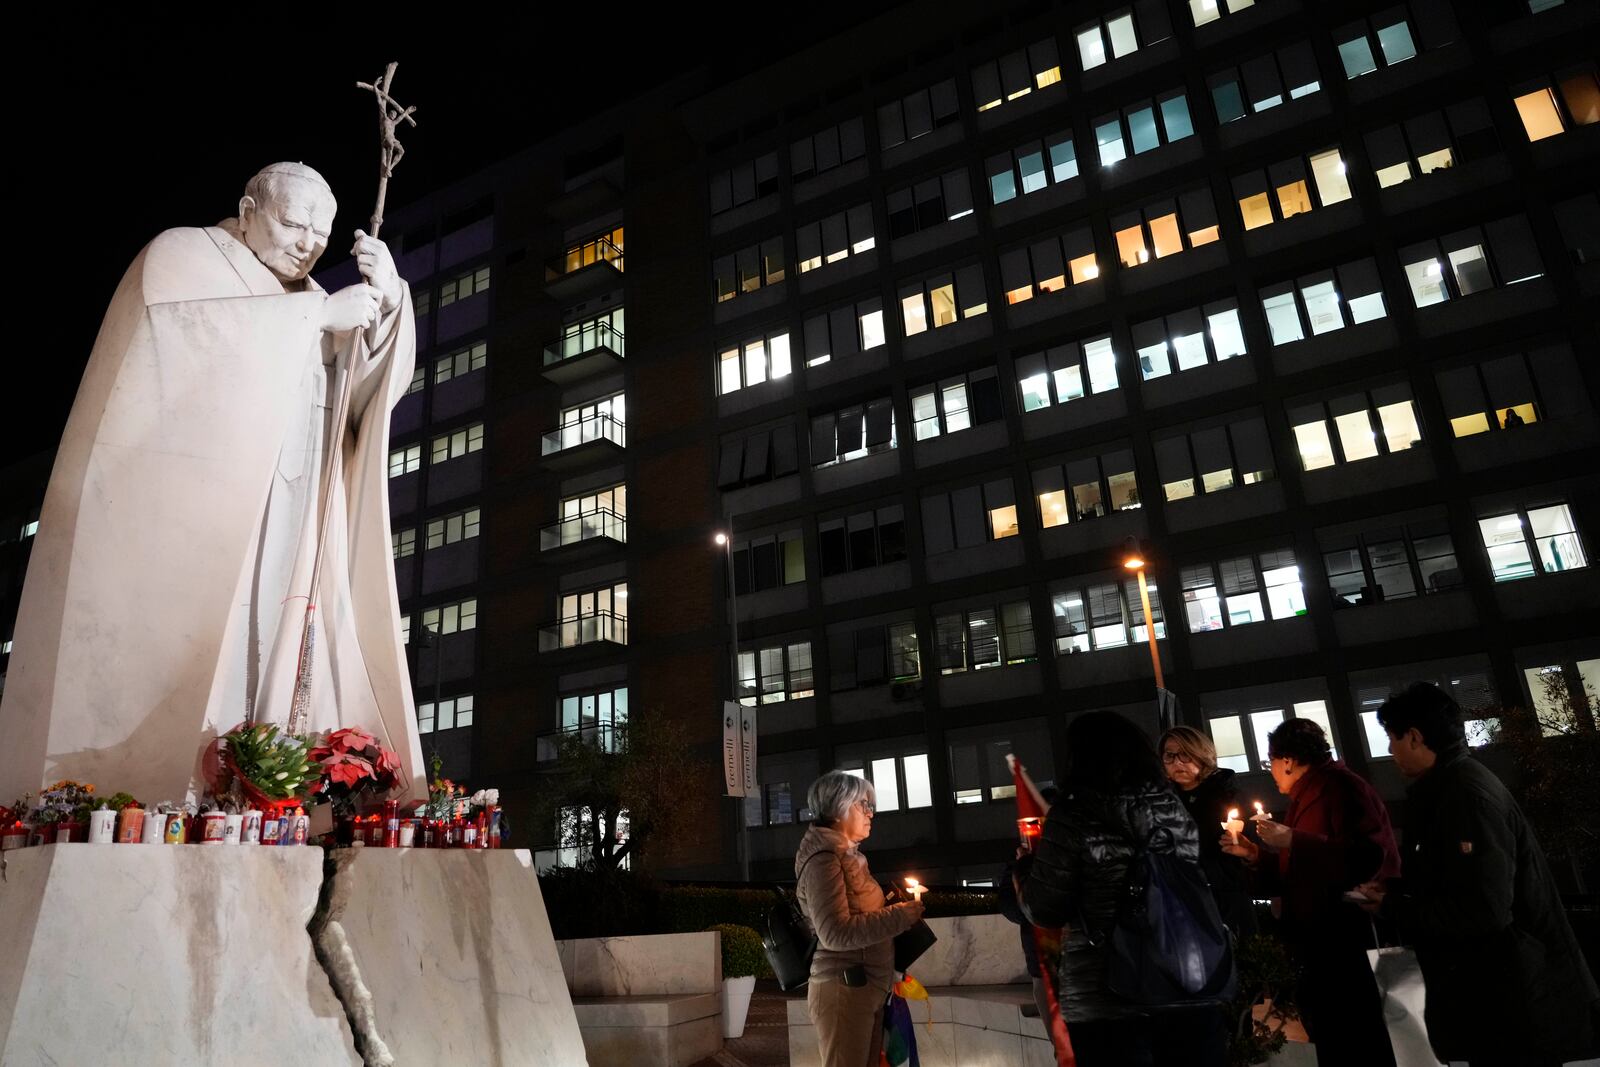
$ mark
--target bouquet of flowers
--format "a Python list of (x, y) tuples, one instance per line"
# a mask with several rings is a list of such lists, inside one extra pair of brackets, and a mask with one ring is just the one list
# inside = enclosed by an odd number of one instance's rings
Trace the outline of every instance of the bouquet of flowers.
[(465, 788), (448, 779), (436, 777), (429, 783), (429, 797), (423, 809), (423, 817), (431, 819), (450, 820), (456, 817), (459, 801), (465, 794)]
[(378, 743), (374, 736), (359, 728), (350, 727), (328, 733), (309, 753), (309, 757), (320, 770), (320, 775), (309, 789), (311, 801), (331, 801), (336, 816), (347, 817), (355, 814), (359, 798), (367, 793), (386, 794), (399, 784), (400, 760), (394, 752)]
[(291, 800), (299, 794), (316, 769), (305, 739), (280, 734), (277, 725), (265, 724), (249, 725), (242, 723), (220, 738), (221, 771), (216, 786), (216, 795), (225, 807), (240, 811), (249, 806), (272, 807)]
[(42, 790), (30, 821), (37, 826), (53, 826), (59, 823), (85, 822), (94, 801), (94, 785), (63, 779)]

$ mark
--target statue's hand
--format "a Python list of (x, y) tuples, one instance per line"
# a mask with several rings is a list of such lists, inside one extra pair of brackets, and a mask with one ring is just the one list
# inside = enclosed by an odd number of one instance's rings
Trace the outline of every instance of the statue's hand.
[(358, 282), (328, 296), (323, 306), (322, 330), (330, 332), (338, 332), (368, 327), (377, 321), (382, 295), (376, 287)]
[(357, 260), (359, 271), (365, 280), (382, 293), (382, 312), (386, 314), (398, 307), (402, 299), (402, 283), (388, 248), (381, 240), (367, 235), (358, 228), (355, 232), (356, 240), (351, 253)]

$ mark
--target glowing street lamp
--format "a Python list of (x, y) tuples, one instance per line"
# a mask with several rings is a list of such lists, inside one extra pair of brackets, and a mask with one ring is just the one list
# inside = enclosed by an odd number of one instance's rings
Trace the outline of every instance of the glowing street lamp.
[(1165, 688), (1164, 681), (1157, 644), (1145, 570), (1147, 565), (1137, 539), (1131, 536), (1126, 539), (1123, 564), (1126, 569), (1133, 571), (1137, 574), (1143, 614), (1156, 685), (1159, 691)]

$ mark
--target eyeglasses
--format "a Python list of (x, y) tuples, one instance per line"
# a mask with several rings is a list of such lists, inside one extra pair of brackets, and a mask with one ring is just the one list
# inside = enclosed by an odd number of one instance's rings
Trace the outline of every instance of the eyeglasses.
[(1161, 760), (1163, 764), (1172, 764), (1180, 762), (1190, 763), (1192, 764), (1196, 762), (1193, 758), (1184, 753), (1175, 751), (1162, 752)]
[(864, 799), (856, 801), (856, 806), (860, 808), (863, 813), (870, 816), (875, 814), (875, 803)]

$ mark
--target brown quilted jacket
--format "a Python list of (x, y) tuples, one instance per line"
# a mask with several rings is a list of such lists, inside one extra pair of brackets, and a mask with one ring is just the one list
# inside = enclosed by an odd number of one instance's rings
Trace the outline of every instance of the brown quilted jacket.
[(865, 964), (868, 983), (887, 992), (894, 981), (892, 938), (914, 925), (918, 913), (910, 902), (886, 906), (883, 890), (871, 876), (865, 857), (839, 831), (813, 824), (807, 831), (796, 854), (797, 900), (819, 943), (810, 970), (811, 980), (837, 980), (842, 970), (853, 964)]

